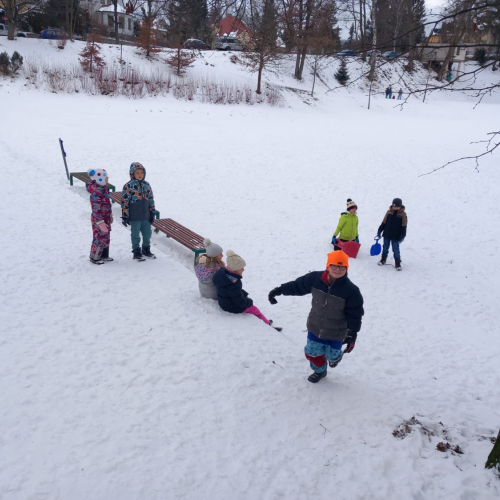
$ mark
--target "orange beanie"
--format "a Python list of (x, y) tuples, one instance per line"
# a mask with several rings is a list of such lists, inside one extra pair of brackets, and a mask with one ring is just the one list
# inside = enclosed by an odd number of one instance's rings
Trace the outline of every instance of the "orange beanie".
[(338, 265), (345, 266), (348, 270), (349, 266), (349, 260), (348, 255), (341, 250), (337, 250), (327, 254), (327, 261), (326, 268), (327, 268), (331, 265)]

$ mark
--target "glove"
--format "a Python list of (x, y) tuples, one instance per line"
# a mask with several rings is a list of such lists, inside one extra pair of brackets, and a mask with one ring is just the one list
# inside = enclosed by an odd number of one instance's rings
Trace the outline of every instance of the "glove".
[(336, 244), (337, 243), (337, 239), (335, 235), (332, 237), (332, 244)]
[(355, 239), (355, 242), (359, 243), (359, 236), (358, 235)]
[(104, 222), (99, 222), (97, 225), (101, 232), (105, 234), (109, 232), (109, 226)]
[(378, 240), (379, 239), (383, 238), (382, 237), (382, 236), (379, 232), (377, 235)]
[(152, 225), (155, 220), (155, 212), (151, 211), (150, 210), (149, 219), (150, 225), (151, 223)]
[(357, 332), (352, 331), (348, 329), (347, 336), (342, 343), (347, 345), (346, 350), (345, 348), (344, 353), (350, 353), (354, 349), (357, 337)]
[(279, 302), (274, 298), (277, 296), (283, 295), (280, 287), (276, 287), (270, 292), (269, 293), (268, 298), (270, 303), (273, 305), (277, 304)]
[(127, 217), (123, 216), (122, 219), (122, 223), (126, 228), (129, 224), (130, 225), (129, 217)]
[(405, 237), (403, 237), (397, 242), (400, 244), (404, 241)]

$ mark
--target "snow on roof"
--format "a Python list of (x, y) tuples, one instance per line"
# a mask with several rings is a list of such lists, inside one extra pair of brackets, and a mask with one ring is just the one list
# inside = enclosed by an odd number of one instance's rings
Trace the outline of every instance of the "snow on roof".
[[(114, 6), (112, 5), (103, 5), (96, 11), (103, 12), (113, 12), (114, 14)], [(119, 3), (117, 6), (117, 13), (124, 14), (126, 13), (126, 11)]]
[(246, 31), (251, 35), (251, 30), (247, 26), (247, 25), (237, 18), (229, 15), (222, 19), (218, 27), (220, 36), (229, 34), (229, 36), (237, 37), (237, 36)]

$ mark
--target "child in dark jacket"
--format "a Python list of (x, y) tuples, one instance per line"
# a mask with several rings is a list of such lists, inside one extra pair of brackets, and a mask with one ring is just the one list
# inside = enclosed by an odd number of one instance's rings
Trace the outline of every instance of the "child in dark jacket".
[(391, 244), (394, 255), (396, 270), (400, 271), (402, 270), (401, 263), (400, 244), (405, 240), (407, 229), (407, 215), (405, 211), (405, 207), (400, 198), (395, 198), (385, 216), (377, 232), (380, 239), (383, 234), (384, 240), (382, 255), (379, 265), (385, 265), (388, 255)]
[[(131, 164), (129, 171), (131, 180), (123, 186), (122, 195), (123, 199), (122, 204), (122, 223), (125, 227), (131, 225), (131, 235), (133, 258), (139, 261), (145, 261), (144, 257), (155, 259), (155, 255), (150, 251), (150, 242), (152, 233), (151, 226), (155, 218), (155, 206), (153, 192), (149, 183), (145, 181), (146, 171), (142, 164), (135, 162)], [(141, 233), (142, 235), (142, 253), (141, 250)]]
[[(213, 283), (217, 288), (217, 298), (219, 306), (225, 311), (236, 314), (244, 313), (251, 314), (256, 316), (267, 324), (272, 326), (272, 321), (267, 319), (256, 306), (253, 305), (253, 301), (242, 287), (242, 275), (245, 269), (246, 263), (243, 258), (238, 255), (232, 250), (228, 250), (226, 267), (218, 270), (213, 277)], [(282, 328), (272, 327), (280, 331)]]
[(110, 235), (111, 225), (113, 221), (111, 205), (109, 198), (108, 179), (107, 172), (103, 169), (90, 169), (87, 173), (92, 181), (85, 186), (90, 195), (91, 212), (91, 219), (93, 234), (93, 238), (90, 255), (90, 259), (91, 263), (99, 265), (104, 264), (105, 261), (114, 261), (109, 256)]

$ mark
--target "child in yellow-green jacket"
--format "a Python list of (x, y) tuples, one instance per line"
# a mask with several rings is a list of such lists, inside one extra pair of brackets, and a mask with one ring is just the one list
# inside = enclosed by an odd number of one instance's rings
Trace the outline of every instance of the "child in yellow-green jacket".
[(336, 245), (337, 241), (337, 236), (339, 236), (340, 241), (346, 242), (351, 241), (359, 242), (358, 226), (357, 207), (356, 203), (349, 198), (347, 201), (347, 211), (342, 213), (337, 227), (332, 238), (332, 243), (336, 251), (342, 249)]

